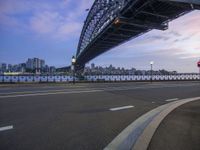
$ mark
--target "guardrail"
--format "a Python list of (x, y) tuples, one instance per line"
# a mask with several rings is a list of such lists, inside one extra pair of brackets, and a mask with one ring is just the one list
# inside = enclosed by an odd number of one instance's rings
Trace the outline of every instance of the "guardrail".
[[(28, 76), (22, 75), (16, 76), (0, 75), (0, 83), (29, 83), (52, 82), (72, 82), (73, 80), (73, 76), (58, 75), (46, 76), (48, 75), (32, 76)], [(93, 75), (91, 76), (85, 76), (83, 81), (95, 82), (100, 81), (110, 82), (125, 81), (149, 81), (151, 80), (151, 76), (149, 75)], [(162, 81), (185, 80), (192, 80), (192, 81), (196, 80), (200, 80), (200, 75), (198, 74), (183, 74), (179, 75), (153, 75), (152, 78), (153, 81)], [(75, 78), (76, 82), (81, 81), (78, 78)]]

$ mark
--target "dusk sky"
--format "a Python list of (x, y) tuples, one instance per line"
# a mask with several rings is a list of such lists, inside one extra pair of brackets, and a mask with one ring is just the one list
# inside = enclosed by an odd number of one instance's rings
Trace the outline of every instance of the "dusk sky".
[[(54, 65), (58, 67), (66, 66), (70, 64), (71, 58), (76, 52), (78, 42), (83, 23), (87, 15), (86, 9), (90, 8), (94, 0), (0, 0), (0, 63), (4, 62), (14, 64), (25, 62), (29, 58), (37, 57), (45, 60), (48, 65)], [(97, 65), (108, 66), (110, 63), (117, 67), (144, 69), (149, 69), (149, 63), (152, 59), (155, 62), (154, 69), (176, 70), (179, 72), (198, 72), (197, 62), (200, 58), (200, 11), (194, 11), (169, 23), (169, 29), (165, 31), (152, 30), (152, 31), (128, 42), (105, 53), (90, 62)]]

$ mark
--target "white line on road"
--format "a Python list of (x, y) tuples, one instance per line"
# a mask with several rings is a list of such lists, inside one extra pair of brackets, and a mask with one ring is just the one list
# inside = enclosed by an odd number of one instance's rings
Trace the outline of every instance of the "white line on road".
[(29, 91), (31, 90), (24, 91), (12, 92), (8, 92), (0, 93), (1, 94), (5, 95), (5, 94), (9, 95), (10, 94), (32, 94), (43, 93), (58, 92), (67, 92), (67, 90), (74, 90), (72, 89), (67, 88), (65, 89), (61, 89), (55, 90), (57, 89), (53, 90), (43, 90), (37, 91), (39, 90), (33, 91)]
[(129, 105), (131, 106), (126, 106), (113, 108), (109, 109), (111, 111), (116, 111), (126, 109), (133, 108), (135, 106)]
[(45, 93), (40, 93), (28, 94), (16, 95), (12, 95), (0, 96), (0, 98), (12, 98), (19, 97), (34, 96), (42, 96), (49, 95), (64, 94), (71, 94), (86, 93), (101, 92), (104, 90), (88, 90), (86, 91), (73, 91), (59, 92)]
[(179, 98), (175, 98), (166, 100), (164, 100), (168, 102), (173, 101), (179, 100)]
[(0, 127), (0, 131), (10, 130), (14, 128), (13, 127), (11, 124), (10, 126)]

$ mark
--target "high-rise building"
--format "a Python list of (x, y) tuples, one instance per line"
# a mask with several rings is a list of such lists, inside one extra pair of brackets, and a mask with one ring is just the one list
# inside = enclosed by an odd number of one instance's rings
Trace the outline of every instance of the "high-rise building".
[(0, 66), (0, 72), (6, 72), (7, 70), (7, 64), (5, 63), (1, 63)]
[(95, 68), (95, 64), (93, 62), (91, 65), (91, 69), (94, 70)]
[(10, 64), (8, 64), (8, 72), (13, 72), (13, 66)]
[(13, 73), (14, 72), (18, 72), (19, 66), (17, 65), (13, 65), (12, 68)]
[(56, 68), (54, 66), (50, 66), (49, 69), (50, 74), (51, 73), (55, 73), (56, 72)]
[(23, 72), (23, 74), (26, 70), (26, 63), (22, 63), (18, 65), (18, 70), (16, 71), (20, 72)]
[(45, 66), (45, 61), (41, 59), (40, 61), (41, 65), (41, 68), (44, 68)]
[(26, 63), (26, 68), (29, 69), (33, 70), (34, 69), (33, 65), (34, 63), (33, 59), (31, 59), (29, 58)]
[(50, 72), (50, 67), (47, 65), (45, 65), (45, 68), (44, 66), (43, 71), (47, 73)]
[(45, 66), (45, 61), (41, 59), (37, 58), (29, 59), (31, 58), (29, 58), (26, 63), (26, 68), (33, 70), (35, 70), (39, 69), (39, 70), (44, 68)]

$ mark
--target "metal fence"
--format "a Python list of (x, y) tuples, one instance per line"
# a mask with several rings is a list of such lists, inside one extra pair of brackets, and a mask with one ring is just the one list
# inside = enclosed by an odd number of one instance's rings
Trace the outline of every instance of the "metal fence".
[(197, 74), (189, 74), (185, 75), (152, 75), (154, 76), (146, 75), (116, 75), (94, 76), (86, 76), (85, 78), (89, 81), (96, 81), (100, 80), (111, 81), (150, 81), (152, 79), (153, 81), (157, 81), (172, 80), (200, 80), (200, 76)]
[(35, 82), (69, 82), (73, 81), (73, 77), (71, 76), (46, 76), (47, 75), (43, 76), (22, 76), (24, 75), (16, 76), (9, 76), (5, 75), (7, 76), (0, 76), (0, 82), (3, 83), (10, 83), (25, 82), (30, 82), (28, 83)]
[[(164, 81), (183, 80), (192, 80), (192, 81), (196, 80), (200, 80), (200, 75), (198, 74), (181, 74), (179, 75), (152, 75), (154, 76), (146, 75), (99, 75), (85, 76), (83, 80), (84, 81), (88, 81), (92, 82), (103, 81), (107, 82), (111, 81), (115, 82), (120, 81), (150, 81), (152, 77), (153, 82), (154, 81)], [(46, 76), (48, 75), (32, 76), (28, 76), (22, 75), (16, 76), (0, 75), (0, 83), (25, 83), (23, 82), (28, 83), (34, 82), (36, 83), (43, 82), (72, 82), (73, 80), (73, 76), (58, 75)], [(75, 78), (76, 81), (81, 81), (77, 78)]]

